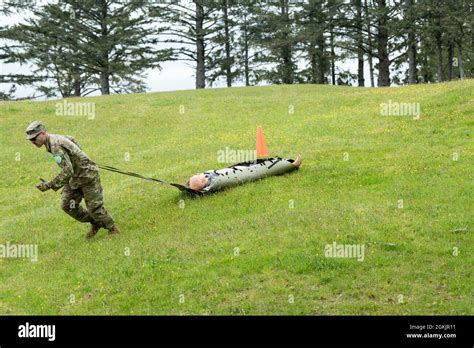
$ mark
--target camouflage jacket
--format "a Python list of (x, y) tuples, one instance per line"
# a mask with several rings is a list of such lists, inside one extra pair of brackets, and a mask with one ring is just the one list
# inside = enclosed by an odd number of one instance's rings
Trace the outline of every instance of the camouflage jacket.
[(71, 189), (76, 189), (88, 182), (98, 174), (98, 167), (82, 150), (80, 146), (73, 137), (54, 134), (48, 134), (45, 146), (48, 152), (52, 153), (54, 161), (60, 166), (61, 171), (51, 182), (51, 189), (56, 191), (66, 184), (70, 185)]

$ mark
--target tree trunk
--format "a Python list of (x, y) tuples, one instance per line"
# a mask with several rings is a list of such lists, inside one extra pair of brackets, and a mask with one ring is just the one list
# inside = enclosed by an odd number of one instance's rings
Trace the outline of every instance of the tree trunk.
[(362, 31), (363, 27), (362, 16), (362, 0), (355, 0), (356, 12), (356, 18), (355, 22), (357, 30), (357, 48), (358, 70), (358, 87), (365, 87), (364, 68), (364, 62), (363, 39), (363, 35)]
[(378, 25), (377, 42), (379, 63), (378, 86), (381, 87), (390, 86), (390, 72), (389, 67), (390, 65), (388, 49), (388, 37), (387, 22), (388, 20), (386, 10), (386, 0), (377, 0), (378, 8), (380, 12), (377, 16), (378, 16)]
[(372, 41), (372, 37), (370, 19), (368, 8), (367, 0), (364, 0), (364, 4), (366, 20), (367, 24), (368, 40), (368, 51), (369, 51), (368, 55), (369, 71), (371, 87), (375, 87), (374, 77), (373, 56), (372, 52), (373, 50)]
[[(109, 55), (108, 48), (104, 47), (101, 57), (102, 59), (102, 63), (100, 76), (101, 90), (101, 95), (110, 95), (110, 87), (109, 80), (110, 76), (109, 67)], [(101, 39), (106, 47), (105, 42), (107, 42), (108, 36), (108, 29), (107, 25), (108, 15), (108, 4), (106, 0), (101, 0)]]
[(310, 82), (314, 84), (318, 83), (318, 60), (316, 50), (316, 44), (315, 42), (311, 44), (310, 52), (310, 59), (311, 73)]
[(229, 29), (228, 6), (228, 0), (224, 0), (223, 15), (224, 22), (225, 42), (225, 52), (226, 56), (225, 63), (226, 77), (227, 87), (231, 87), (232, 85), (231, 58), (230, 40)]
[(101, 90), (101, 94), (104, 95), (108, 95), (110, 94), (109, 75), (108, 71), (102, 71), (100, 75)]
[(451, 81), (453, 78), (453, 68), (454, 50), (454, 43), (451, 41), (450, 40), (448, 47), (448, 81)]
[(79, 97), (81, 96), (81, 82), (80, 75), (76, 75), (75, 77), (74, 75), (74, 82), (73, 80), (74, 90), (74, 96)]
[(332, 85), (336, 85), (336, 81), (335, 64), (335, 57), (334, 38), (334, 31), (332, 26), (331, 25), (330, 36), (330, 40), (331, 60), (331, 79)]
[(426, 83), (432, 81), (433, 76), (431, 72), (431, 69), (429, 68), (428, 61), (427, 57), (425, 56), (422, 63), (425, 68), (422, 71), (423, 82)]
[(364, 57), (363, 53), (359, 52), (358, 53), (358, 87), (365, 87), (364, 68)]
[(412, 45), (410, 44), (408, 48), (408, 53), (407, 51), (408, 56), (409, 66), (409, 84), (414, 84), (418, 83), (417, 61), (416, 46), (417, 45)]
[(460, 78), (461, 80), (465, 78), (464, 66), (462, 50), (462, 43), (458, 43), (458, 63), (460, 75)]
[[(74, 96), (77, 97), (81, 97), (82, 92), (81, 89), (81, 72), (80, 63), (75, 62), (75, 63), (71, 64), (73, 65), (73, 74), (74, 74), (73, 78)], [(74, 29), (73, 29), (76, 34), (74, 37), (74, 42), (76, 48), (78, 46), (79, 42), (78, 26), (76, 21), (74, 21), (73, 24)], [(78, 22), (81, 19), (79, 18), (80, 14), (74, 12), (74, 18), (76, 18)], [(78, 55), (80, 51), (75, 48), (74, 49), (74, 57), (77, 57), (77, 53)]]
[(439, 34), (437, 38), (436, 45), (437, 65), (437, 75), (438, 82), (443, 82), (444, 71), (443, 70), (442, 48), (441, 38), (441, 34)]
[(196, 57), (197, 61), (196, 74), (196, 89), (205, 88), (205, 56), (204, 35), (203, 30), (204, 14), (204, 10), (202, 5), (196, 0)]
[[(292, 84), (294, 76), (293, 75), (293, 68), (292, 49), (290, 39), (288, 34), (289, 30), (285, 30), (284, 37), (284, 41), (285, 43), (282, 48), (282, 57), (283, 61), (282, 72), (283, 73), (282, 80), (283, 84)], [(288, 0), (282, 0), (281, 2), (280, 9), (282, 18), (284, 18), (285, 22), (289, 27), (289, 7)]]
[(413, 23), (414, 19), (413, 4), (414, 6), (413, 0), (406, 0), (406, 19), (408, 23), (409, 28), (408, 29), (408, 47), (407, 52), (409, 68), (408, 70), (409, 76), (409, 84), (414, 84), (418, 83), (417, 63), (417, 59), (416, 36), (414, 30), (414, 25)]
[(317, 48), (318, 65), (317, 63), (318, 68), (317, 73), (317, 83), (320, 84), (325, 84), (325, 65), (326, 67), (324, 54), (325, 52), (325, 42), (324, 37), (322, 31), (318, 37)]
[(435, 29), (436, 27), (435, 36), (434, 34), (436, 48), (437, 66), (437, 75), (438, 82), (443, 82), (444, 78), (443, 64), (442, 45), (442, 33), (440, 27), (441, 29), (441, 21), (439, 17), (436, 17), (434, 23)]
[(248, 27), (246, 22), (245, 25), (243, 32), (244, 40), (244, 68), (245, 84), (246, 86), (250, 86), (249, 75), (249, 48), (248, 31)]
[[(310, 36), (308, 50), (309, 61), (310, 67), (309, 82), (313, 84), (318, 83), (318, 66), (317, 47), (317, 43), (316, 34), (314, 28), (314, 24), (316, 21), (315, 13), (314, 9), (309, 12), (309, 18), (308, 20), (310, 24), (310, 28), (312, 29), (312, 35)], [(314, 3), (310, 3), (312, 7), (316, 5)]]
[(420, 38), (420, 66), (421, 66), (420, 73), (422, 83), (427, 83), (434, 82), (434, 77), (435, 75), (432, 68), (433, 66), (432, 62), (433, 60), (431, 55), (426, 52), (429, 50), (428, 46), (431, 39), (425, 36)]

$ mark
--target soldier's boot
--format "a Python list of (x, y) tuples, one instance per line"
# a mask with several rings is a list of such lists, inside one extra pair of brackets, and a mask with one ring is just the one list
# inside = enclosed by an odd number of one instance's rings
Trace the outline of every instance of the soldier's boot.
[(97, 233), (101, 227), (93, 223), (91, 223), (91, 226), (87, 234), (86, 235), (86, 239), (90, 239), (94, 237)]
[(109, 231), (108, 234), (111, 235), (115, 235), (119, 233), (119, 230), (115, 224), (110, 228), (107, 230)]

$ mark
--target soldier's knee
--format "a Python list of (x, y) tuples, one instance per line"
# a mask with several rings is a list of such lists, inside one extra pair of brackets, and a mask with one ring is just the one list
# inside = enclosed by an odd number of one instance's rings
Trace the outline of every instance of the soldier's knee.
[(87, 209), (88, 213), (92, 216), (98, 216), (102, 214), (103, 208), (103, 204), (96, 202), (98, 203), (89, 204), (87, 205)]

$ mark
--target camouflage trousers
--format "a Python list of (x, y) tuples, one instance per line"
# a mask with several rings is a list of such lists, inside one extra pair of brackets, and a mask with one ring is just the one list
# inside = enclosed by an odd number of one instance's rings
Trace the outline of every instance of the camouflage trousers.
[[(104, 228), (109, 229), (114, 225), (114, 221), (112, 217), (103, 206), (103, 199), (102, 188), (99, 175), (98, 174), (93, 177), (87, 179), (76, 189), (72, 189), (69, 184), (64, 185), (61, 195), (61, 208), (69, 215), (78, 221), (86, 223), (93, 223)], [(84, 199), (87, 210), (80, 204), (83, 198)]]

